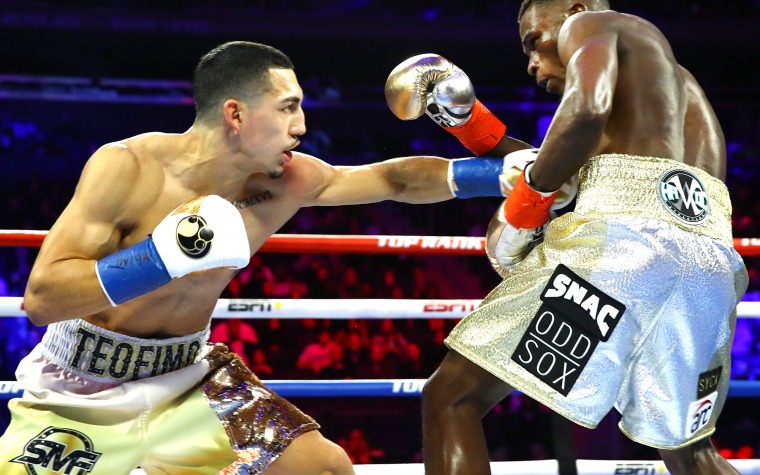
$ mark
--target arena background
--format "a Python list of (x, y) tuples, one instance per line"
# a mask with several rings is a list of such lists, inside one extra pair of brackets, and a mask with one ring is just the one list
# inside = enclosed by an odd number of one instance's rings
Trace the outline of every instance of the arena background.
[[(409, 56), (431, 52), (441, 54), (465, 70), (474, 82), (479, 98), (507, 123), (509, 133), (538, 145), (558, 102), (535, 87), (519, 44), (516, 17), (519, 1), (292, 0), (272, 1), (83, 1), (0, 0), (0, 195), (4, 229), (47, 230), (69, 198), (85, 160), (100, 144), (146, 131), (182, 132), (190, 126), (193, 115), (189, 78), (199, 57), (217, 44), (232, 40), (252, 40), (276, 46), (291, 57), (304, 90), (308, 132), (301, 149), (335, 164), (360, 164), (413, 153), (465, 157), (468, 152), (430, 121), (399, 122), (386, 107), (382, 87), (391, 68)], [(757, 198), (760, 107), (757, 30), (760, 20), (760, 1), (611, 1), (615, 9), (641, 15), (656, 24), (671, 40), (676, 57), (702, 83), (724, 126), (729, 152), (729, 185), (734, 203), (734, 236), (760, 237), (760, 202)], [(481, 298), (498, 280), (484, 257), (261, 254), (252, 261), (250, 281), (236, 281), (224, 296), (301, 298)], [(324, 379), (362, 377), (428, 377), (444, 352), (439, 340), (453, 321), (394, 321), (395, 329), (383, 328), (381, 322), (337, 322), (318, 318), (294, 322), (248, 321), (259, 340), (242, 337), (241, 347), (253, 363), (262, 353), (272, 371), (261, 378)], [(321, 421), (326, 435), (343, 443), (358, 463), (406, 463), (420, 460), (419, 400), (415, 398), (370, 399), (293, 398), (294, 402)], [(305, 233), (481, 236), (498, 199), (476, 199), (421, 206), (386, 203), (353, 207), (302, 210), (281, 232)], [(529, 460), (555, 457), (548, 410), (523, 397), (513, 395), (497, 407), (485, 420), (493, 460)], [(727, 456), (760, 458), (760, 423), (756, 414), (757, 398), (729, 401), (714, 439)], [(653, 459), (656, 453), (631, 443), (618, 433), (614, 413), (595, 431), (572, 429), (578, 457), (604, 459)], [(363, 354), (378, 344), (385, 353), (351, 374), (346, 365), (315, 370), (297, 364), (302, 351), (323, 333), (338, 347), (347, 346), (352, 335), (359, 334)], [(17, 361), (39, 340), (42, 331), (20, 318), (0, 318), (0, 381), (12, 380)], [(738, 327), (734, 353), (733, 378), (758, 380), (760, 373), (760, 326), (744, 318)], [(0, 247), (0, 295), (21, 296), (36, 249)], [(760, 300), (759, 258), (746, 258), (752, 280), (746, 300)], [(6, 428), (8, 417), (5, 400), (0, 402), (0, 428)], [(411, 345), (420, 349), (417, 357), (396, 352)]]

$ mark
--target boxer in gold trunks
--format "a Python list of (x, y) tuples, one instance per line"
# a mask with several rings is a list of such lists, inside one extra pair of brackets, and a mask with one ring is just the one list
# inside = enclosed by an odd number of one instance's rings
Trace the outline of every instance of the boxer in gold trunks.
[[(717, 474), (738, 473), (715, 449), (709, 439), (725, 401), (730, 375), (730, 353), (736, 306), (748, 286), (744, 264), (732, 246), (730, 200), (725, 186), (726, 156), (724, 137), (714, 111), (694, 77), (678, 64), (666, 39), (655, 26), (638, 17), (612, 11), (606, 0), (524, 0), (518, 14), (520, 38), (528, 58), (528, 73), (546, 90), (562, 98), (538, 155), (512, 186), (510, 194), (493, 218), (487, 238), (490, 254), (506, 279), (484, 299), (481, 307), (463, 319), (446, 340), (450, 351), (423, 390), (423, 437), (426, 474), (490, 474), (488, 454), (480, 418), (516, 388), (577, 423), (593, 428), (614, 406), (622, 415), (620, 428), (630, 439), (657, 449), (672, 474)], [(505, 127), (477, 102), (462, 98), (460, 83), (445, 76), (434, 79), (447, 86), (427, 88), (427, 112), (472, 150), (480, 143), (480, 154), (499, 156), (515, 150), (514, 140), (504, 135)], [(580, 182), (575, 210), (547, 224), (556, 191), (578, 172)]]
[(452, 198), (453, 183), (447, 178), (450, 161), (434, 157), (405, 157), (365, 166), (334, 167), (314, 157), (294, 151), (306, 130), (301, 91), (290, 59), (275, 48), (251, 42), (230, 42), (213, 49), (198, 62), (194, 77), (196, 120), (185, 133), (147, 133), (103, 146), (88, 160), (72, 199), (46, 237), (32, 270), (24, 300), (26, 313), (34, 324), (49, 326), (42, 342), (20, 364), (16, 374), (26, 393), (9, 404), (12, 422), (0, 441), (0, 473), (4, 475), (65, 473), (69, 474), (126, 475), (139, 465), (149, 474), (343, 475), (355, 473), (344, 451), (321, 435), (314, 420), (266, 388), (225, 345), (207, 345), (210, 318), (220, 294), (239, 268), (246, 267), (252, 254), (302, 207), (366, 203), (389, 199), (412, 203), (436, 202)]

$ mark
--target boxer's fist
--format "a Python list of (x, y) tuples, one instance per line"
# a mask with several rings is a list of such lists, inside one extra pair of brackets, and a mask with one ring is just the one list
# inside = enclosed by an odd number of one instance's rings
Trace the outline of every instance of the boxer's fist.
[(98, 260), (95, 269), (100, 286), (111, 304), (115, 306), (159, 288), (174, 279), (196, 271), (218, 268), (241, 268), (246, 266), (250, 259), (250, 246), (241, 214), (236, 207), (219, 196), (210, 195), (196, 198), (182, 204), (163, 219), (148, 238), (132, 246)]
[(431, 117), (434, 121), (460, 140), (465, 147), (479, 156), (483, 156), (494, 149), (505, 136), (506, 126), (475, 97), (473, 86), (466, 74), (451, 62), (436, 54), (423, 54), (409, 58), (394, 68), (387, 79), (385, 87), (385, 95), (388, 106), (397, 117), (403, 120), (410, 120), (418, 118), (424, 113)]
[(526, 229), (514, 227), (506, 221), (504, 211), (505, 205), (501, 204), (489, 223), (486, 236), (486, 254), (492, 266), (501, 277), (506, 277), (508, 273), (522, 261), (532, 249), (542, 241), (545, 229), (548, 223), (536, 228)]
[(423, 54), (409, 58), (394, 68), (387, 79), (385, 86), (385, 95), (388, 106), (397, 117), (403, 120), (413, 120), (425, 113), (442, 127), (461, 125), (469, 119), (475, 100), (474, 90), (471, 82), (465, 73), (455, 65), (441, 56), (434, 54)]
[(501, 276), (505, 276), (507, 272), (515, 268), (528, 254), (533, 248), (543, 240), (544, 232), (550, 220), (555, 216), (552, 211), (553, 203), (559, 195), (559, 191), (543, 192), (535, 189), (528, 183), (533, 161), (523, 165), (523, 171), (519, 173), (506, 199), (490, 221), (486, 237), (486, 251), (492, 265)]
[(231, 268), (241, 268), (246, 266), (250, 259), (250, 248), (244, 224), (239, 210), (228, 201), (216, 195), (209, 195), (193, 199), (182, 204), (163, 219), (154, 230), (151, 236), (157, 251), (171, 277), (176, 278), (196, 271), (222, 267)]
[[(516, 151), (506, 155), (504, 158), (503, 171), (499, 178), (502, 196), (508, 196), (511, 191), (528, 164), (536, 160), (539, 150), (535, 148)], [(551, 206), (553, 210), (561, 209), (568, 205), (576, 196), (578, 189), (579, 178), (578, 173), (576, 173), (561, 186)]]

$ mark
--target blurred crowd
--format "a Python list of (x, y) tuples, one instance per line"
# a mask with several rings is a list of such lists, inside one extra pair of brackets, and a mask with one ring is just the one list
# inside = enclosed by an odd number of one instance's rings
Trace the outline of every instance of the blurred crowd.
[[(99, 3), (99, 7), (124, 8), (137, 9), (142, 8), (157, 11), (192, 13), (225, 11), (255, 14), (280, 14), (287, 12), (309, 15), (351, 16), (366, 15), (417, 17), (423, 19), (431, 19), (439, 17), (461, 17), (464, 13), (470, 18), (486, 18), (513, 13), (521, 0), (481, 0), (477, 2), (469, 2), (465, 0), (450, 0), (446, 2), (435, 2), (416, 0), (283, 0), (276, 2), (265, 0), (228, 0), (223, 4), (209, 0), (165, 0), (157, 4), (148, 0), (112, 0)], [(706, 16), (747, 14), (760, 15), (760, 3), (756, 0), (745, 0), (738, 2), (712, 2), (705, 0), (676, 0), (665, 2), (654, 0), (612, 0), (613, 8), (638, 13), (689, 16)], [(20, 4), (44, 6), (87, 7), (93, 5), (86, 0), (3, 0), (0, 4)]]
[[(317, 310), (311, 319), (217, 319), (212, 324), (211, 341), (228, 343), (262, 379), (353, 379), (428, 378), (446, 352), (442, 341), (456, 322), (450, 319), (348, 319), (336, 320)], [(327, 254), (256, 254), (225, 290), (222, 298), (323, 299), (413, 299), (482, 298), (499, 280), (484, 257)], [(3, 229), (44, 230), (50, 227), (71, 196), (84, 160), (102, 143), (122, 137), (125, 123), (115, 122), (112, 130), (87, 125), (97, 114), (62, 103), (49, 102), (44, 120), (25, 116), (21, 103), (9, 101), (0, 113), (0, 199), (3, 203)], [(427, 205), (409, 205), (389, 202), (370, 205), (303, 209), (279, 231), (283, 233), (317, 234), (482, 236), (499, 198), (482, 198)], [(325, 401), (301, 400), (295, 402), (321, 420), (328, 435), (341, 443), (356, 463), (419, 461), (419, 419), (408, 416), (418, 410), (418, 400), (406, 398), (381, 404), (369, 404), (364, 400), (347, 400), (339, 410)], [(313, 123), (301, 149), (337, 164), (367, 163), (398, 155), (425, 154), (451, 157), (465, 155), (459, 144), (431, 124), (405, 126), (403, 134), (389, 126), (356, 130), (339, 122), (352, 120), (352, 115), (335, 113), (328, 108), (305, 111)], [(508, 397), (485, 420), (494, 460), (551, 459), (551, 415), (544, 407), (520, 395)], [(760, 162), (756, 135), (759, 117), (745, 118), (739, 134), (727, 133), (730, 160), (727, 180), (734, 202), (734, 229), (736, 237), (760, 237), (760, 202), (754, 195)], [(40, 339), (45, 330), (19, 318), (0, 318), (0, 381), (13, 380), (16, 364)], [(731, 403), (717, 436), (718, 443), (728, 456), (753, 456), (760, 447), (760, 428), (743, 413), (731, 414)], [(733, 378), (760, 380), (760, 327), (755, 319), (740, 319), (735, 336)], [(37, 249), (28, 247), (0, 247), (0, 296), (22, 296)], [(597, 458), (657, 458), (618, 435), (619, 447), (604, 454), (593, 453), (594, 443), (584, 441), (618, 432), (613, 415), (592, 435), (578, 428), (579, 454)], [(187, 126), (188, 108), (173, 113), (132, 106), (120, 106), (141, 132), (152, 119), (168, 122), (162, 129), (182, 131)], [(540, 142), (547, 115), (540, 113), (512, 114), (511, 133)], [(307, 95), (340, 95), (340, 87), (328, 80), (305, 80)], [(760, 300), (759, 258), (746, 258), (752, 282), (746, 299)], [(7, 411), (0, 411), (0, 428), (7, 422)], [(399, 429), (410, 435), (399, 443)], [(743, 441), (752, 435), (750, 446)]]

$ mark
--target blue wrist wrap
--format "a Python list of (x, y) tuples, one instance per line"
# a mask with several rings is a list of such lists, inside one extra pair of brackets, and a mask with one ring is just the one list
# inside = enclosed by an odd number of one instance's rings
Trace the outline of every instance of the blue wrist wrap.
[(102, 288), (112, 303), (117, 305), (156, 289), (172, 280), (153, 242), (152, 236), (134, 245), (97, 261), (97, 272)]
[(495, 157), (474, 157), (470, 158), (452, 160), (452, 174), (454, 182), (456, 186), (456, 196), (459, 198), (465, 198), (491, 196), (502, 196), (499, 178), (503, 170), (504, 159)]

